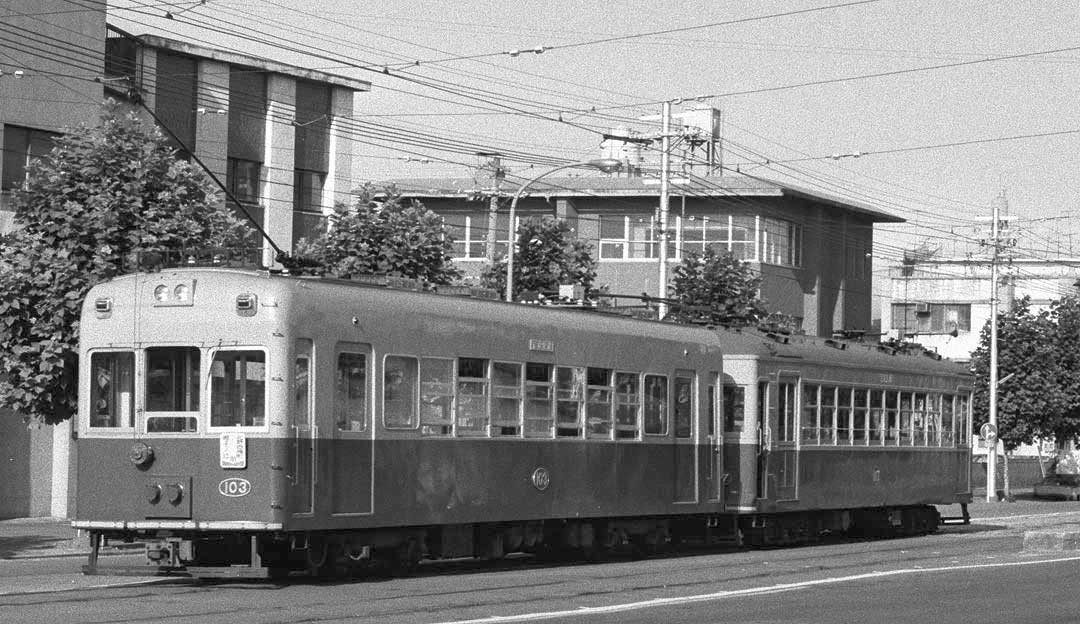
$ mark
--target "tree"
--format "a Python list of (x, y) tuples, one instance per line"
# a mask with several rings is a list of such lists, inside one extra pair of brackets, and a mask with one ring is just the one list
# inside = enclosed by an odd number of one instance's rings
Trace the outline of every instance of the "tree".
[(76, 412), (78, 323), (81, 304), (88, 290), (95, 284), (136, 267), (143, 252), (165, 252), (206, 247), (240, 247), (252, 230), (221, 203), (209, 178), (193, 164), (179, 160), (159, 130), (145, 127), (135, 113), (122, 114), (114, 104), (108, 103), (98, 125), (58, 137), (50, 154), (29, 166), (26, 188), (14, 194), (15, 229), (0, 249), (0, 325), (0, 369), (7, 374), (0, 379), (0, 403), (31, 421), (50, 424), (65, 420)]
[(704, 320), (715, 323), (744, 325), (753, 324), (765, 317), (766, 309), (758, 293), (762, 278), (755, 273), (750, 265), (735, 258), (733, 254), (708, 248), (702, 253), (687, 253), (681, 264), (675, 268), (669, 291), (674, 300), (669, 317), (675, 320), (685, 322)]
[[(1036, 314), (1031, 312), (1029, 299), (1025, 298), (1015, 302), (1013, 310), (998, 317), (998, 369), (1001, 374), (997, 389), (997, 435), (1004, 449), (1004, 489), (1006, 497), (1011, 497), (1008, 475), (1008, 458), (1021, 444), (1031, 444), (1044, 438), (1069, 439), (1080, 433), (1080, 388), (1076, 379), (1080, 371), (1075, 350), (1079, 345), (1080, 307), (1073, 297), (1052, 303), (1051, 309)], [(989, 421), (990, 322), (982, 330), (980, 344), (972, 354), (971, 364), (975, 379), (973, 402), (973, 422), (976, 428)]]
[(297, 243), (297, 256), (319, 265), (326, 275), (349, 280), (360, 275), (392, 275), (423, 280), (435, 284), (448, 284), (460, 278), (462, 273), (452, 265), (453, 239), (446, 233), (443, 218), (414, 200), (405, 205), (394, 187), (378, 190), (369, 184), (362, 189), (354, 206), (338, 205), (330, 218), (330, 228), (313, 241), (302, 240)]
[[(526, 220), (518, 227), (513, 280), (515, 296), (526, 291), (545, 293), (555, 292), (561, 284), (579, 285), (587, 291), (592, 288), (596, 278), (597, 264), (593, 257), (589, 243), (575, 237), (571, 226), (564, 220), (547, 217), (540, 218), (534, 217)], [(501, 257), (485, 268), (481, 275), (481, 284), (504, 294), (506, 290), (506, 257)]]

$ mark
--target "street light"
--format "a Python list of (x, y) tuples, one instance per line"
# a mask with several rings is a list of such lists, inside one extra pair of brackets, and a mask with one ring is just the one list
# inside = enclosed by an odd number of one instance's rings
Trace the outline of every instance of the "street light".
[(516, 236), (515, 220), (517, 203), (524, 192), (528, 187), (542, 178), (559, 171), (571, 168), (594, 168), (606, 173), (612, 173), (617, 171), (622, 167), (622, 162), (616, 159), (599, 159), (587, 161), (577, 162), (559, 166), (544, 172), (526, 181), (519, 186), (512, 199), (509, 210), (509, 221), (508, 228), (510, 236), (507, 252), (506, 301), (513, 302), (513, 277)]

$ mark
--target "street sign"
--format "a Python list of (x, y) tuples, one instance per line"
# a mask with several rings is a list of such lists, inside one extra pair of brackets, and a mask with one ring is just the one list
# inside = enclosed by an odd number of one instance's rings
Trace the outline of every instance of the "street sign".
[(988, 442), (994, 442), (997, 438), (997, 428), (995, 425), (988, 423), (984, 423), (980, 429), (980, 436)]

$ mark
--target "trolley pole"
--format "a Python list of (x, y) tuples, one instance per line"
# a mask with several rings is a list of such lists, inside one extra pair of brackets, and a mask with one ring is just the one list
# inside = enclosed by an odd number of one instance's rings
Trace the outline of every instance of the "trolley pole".
[(658, 281), (658, 320), (662, 320), (667, 315), (668, 307), (665, 302), (667, 297), (668, 228), (670, 193), (670, 151), (671, 143), (670, 128), (671, 102), (665, 101), (662, 106), (661, 135), (661, 170), (659, 208), (659, 230), (657, 238), (659, 244), (658, 255), (659, 262)]
[(993, 439), (987, 436), (987, 457), (986, 502), (993, 502), (997, 501), (996, 488), (997, 446), (998, 440), (996, 435), (997, 419), (998, 363), (998, 262), (1000, 223), (1000, 212), (999, 203), (994, 201), (992, 215), (991, 287), (990, 304), (991, 310), (990, 359), (988, 388), (989, 392), (989, 423), (994, 434)]

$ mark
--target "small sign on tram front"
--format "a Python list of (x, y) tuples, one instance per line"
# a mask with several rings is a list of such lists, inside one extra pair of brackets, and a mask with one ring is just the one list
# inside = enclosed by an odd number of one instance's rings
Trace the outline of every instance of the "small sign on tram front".
[(220, 468), (231, 469), (242, 469), (246, 468), (246, 437), (244, 433), (236, 432), (229, 432), (220, 434), (219, 450)]

